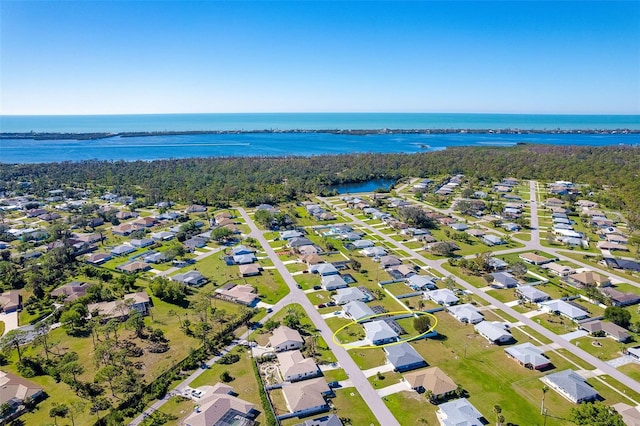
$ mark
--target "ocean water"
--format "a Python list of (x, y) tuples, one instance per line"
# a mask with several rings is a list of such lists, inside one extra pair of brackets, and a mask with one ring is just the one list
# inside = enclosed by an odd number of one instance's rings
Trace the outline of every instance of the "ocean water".
[(231, 113), (229, 114), (177, 114), (54, 116), (0, 116), (0, 132), (68, 132), (72, 133), (93, 132), (185, 131), (206, 130), (281, 130), (304, 129), (377, 129), (389, 128), (398, 129), (503, 129), (507, 128), (530, 129), (614, 129), (622, 128), (640, 129), (640, 115), (543, 115), (521, 114), (469, 114), (429, 113), (261, 113), (249, 114)]
[[(531, 143), (598, 146), (619, 144), (640, 145), (640, 134), (474, 134), (462, 133), (440, 134), (381, 134), (359, 135), (319, 133), (240, 133), (184, 135), (166, 135), (147, 137), (113, 137), (94, 140), (38, 140), (6, 139), (0, 140), (0, 163), (31, 163), (90, 160), (123, 160), (127, 161), (220, 156), (276, 156), (336, 154), (370, 152), (393, 153), (411, 153), (442, 149), (453, 146), (510, 146), (519, 143)], [(380, 129), (384, 128), (423, 129), (457, 129), (466, 128), (499, 129), (510, 128), (533, 129), (595, 129), (640, 128), (640, 116), (570, 116), (471, 114), (184, 114), (178, 115), (68, 116), (0, 116), (0, 132), (47, 132), (74, 133), (144, 131), (154, 131), (296, 129)]]

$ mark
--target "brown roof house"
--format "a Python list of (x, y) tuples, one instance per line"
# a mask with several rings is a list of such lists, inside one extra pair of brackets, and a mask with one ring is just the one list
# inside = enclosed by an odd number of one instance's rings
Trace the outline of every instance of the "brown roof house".
[(319, 412), (326, 411), (330, 408), (325, 397), (333, 393), (324, 379), (321, 377), (288, 384), (282, 387), (284, 398), (288, 409), (294, 416), (302, 417)]
[(44, 396), (43, 390), (34, 383), (23, 378), (0, 370), (0, 405), (8, 404), (10, 410), (4, 417), (0, 417), (0, 424), (4, 424), (5, 420), (19, 416), (24, 408), (22, 405), (25, 399), (29, 397), (32, 401)]
[(278, 353), (277, 358), (281, 375), (284, 381), (292, 382), (309, 379), (320, 375), (320, 371), (315, 361), (311, 358), (304, 358), (302, 354), (299, 350), (295, 350)]
[(0, 297), (0, 312), (11, 313), (20, 310), (22, 306), (21, 303), (21, 297), (20, 293), (16, 290), (11, 290), (1, 294)]
[(208, 388), (199, 402), (195, 409), (182, 423), (183, 426), (252, 426), (256, 424), (254, 420), (258, 414), (253, 404), (243, 400), (233, 395), (233, 389), (229, 386), (218, 382), (214, 387), (206, 386), (201, 389)]
[(248, 306), (254, 305), (259, 299), (259, 298), (255, 291), (255, 288), (250, 285), (238, 285), (231, 283), (229, 283), (215, 290), (214, 297)]
[(580, 324), (580, 328), (587, 331), (593, 335), (603, 334), (619, 342), (624, 342), (628, 341), (631, 337), (629, 333), (623, 328), (611, 322), (597, 320), (595, 321), (591, 321)]
[(65, 295), (64, 299), (64, 303), (73, 301), (85, 295), (89, 284), (84, 282), (73, 281), (69, 283), (57, 288), (50, 293), (51, 297), (57, 298)]
[(147, 315), (151, 306), (152, 306), (150, 296), (145, 292), (138, 292), (125, 295), (122, 300), (89, 304), (87, 308), (91, 315), (95, 314), (100, 317), (103, 322), (114, 318), (123, 319), (129, 316), (131, 310), (135, 310), (145, 315)]
[(273, 330), (272, 335), (269, 339), (269, 345), (277, 352), (302, 348), (304, 341), (299, 332), (286, 326), (281, 326)]
[(611, 282), (609, 278), (592, 271), (583, 272), (570, 275), (566, 278), (566, 282), (571, 285), (578, 287), (584, 287), (588, 286), (597, 287), (603, 287), (610, 286)]
[(419, 370), (404, 375), (405, 380), (410, 384), (411, 388), (420, 393), (428, 391), (432, 392), (435, 399), (444, 398), (455, 393), (457, 386), (453, 380), (448, 376), (438, 367), (433, 367), (425, 369)]

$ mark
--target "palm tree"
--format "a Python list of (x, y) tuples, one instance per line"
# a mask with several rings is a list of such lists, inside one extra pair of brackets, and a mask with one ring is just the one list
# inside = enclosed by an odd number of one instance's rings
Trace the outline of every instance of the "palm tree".
[(493, 411), (496, 415), (496, 424), (497, 426), (501, 426), (504, 421), (504, 416), (501, 414), (502, 410), (500, 406), (500, 405), (495, 404), (493, 408)]
[(541, 410), (541, 414), (544, 414), (545, 408), (544, 408), (546, 392), (547, 393), (549, 389), (549, 387), (545, 385), (543, 385), (542, 390), (543, 395), (542, 396)]

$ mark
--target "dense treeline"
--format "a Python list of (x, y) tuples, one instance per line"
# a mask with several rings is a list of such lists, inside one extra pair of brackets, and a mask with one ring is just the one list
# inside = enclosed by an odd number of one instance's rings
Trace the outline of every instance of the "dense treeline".
[(6, 189), (18, 189), (17, 182), (24, 181), (32, 182), (30, 190), (45, 196), (47, 190), (63, 187), (111, 188), (123, 195), (138, 195), (150, 202), (166, 200), (221, 205), (240, 200), (248, 205), (264, 202), (275, 202), (295, 199), (304, 193), (326, 193), (332, 184), (365, 181), (376, 178), (389, 178), (398, 179), (410, 176), (430, 176), (454, 173), (463, 173), (471, 177), (494, 179), (508, 176), (546, 180), (560, 179), (591, 184), (596, 189), (611, 187), (605, 197), (611, 206), (640, 215), (640, 148), (631, 146), (590, 147), (546, 145), (519, 145), (512, 147), (465, 147), (415, 154), (366, 154), (328, 155), (305, 157), (239, 157), (178, 159), (147, 162), (94, 161), (36, 164), (0, 165), (0, 185)]

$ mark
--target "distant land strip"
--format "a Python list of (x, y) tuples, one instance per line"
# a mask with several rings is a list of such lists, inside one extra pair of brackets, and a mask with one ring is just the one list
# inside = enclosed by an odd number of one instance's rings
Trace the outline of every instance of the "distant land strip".
[(396, 134), (500, 134), (601, 134), (605, 135), (622, 134), (640, 134), (640, 129), (531, 129), (525, 130), (508, 128), (502, 129), (386, 129), (302, 129), (280, 130), (269, 129), (257, 130), (229, 130), (173, 131), (128, 132), (68, 133), (44, 132), (11, 133), (7, 132), (0, 133), (0, 139), (58, 140), (92, 140), (116, 137), (140, 137), (221, 134), (275, 134), (279, 133), (302, 134), (315, 133), (330, 134), (353, 135)]

